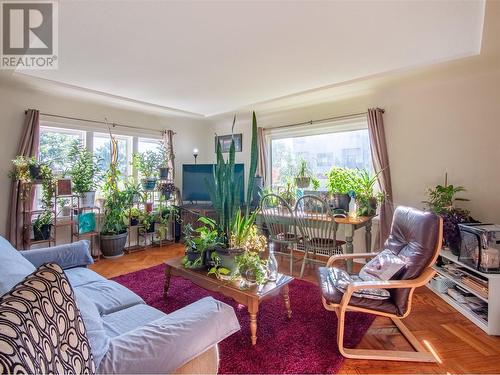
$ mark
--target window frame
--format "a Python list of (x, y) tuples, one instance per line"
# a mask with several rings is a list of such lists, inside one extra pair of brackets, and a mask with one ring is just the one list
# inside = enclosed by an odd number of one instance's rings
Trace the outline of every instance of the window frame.
[[(268, 158), (266, 168), (266, 173), (269, 177), (266, 182), (266, 186), (269, 187), (273, 186), (272, 175), (272, 167), (273, 163), (272, 156), (272, 141), (280, 139), (305, 137), (310, 136), (345, 132), (361, 130), (368, 130), (368, 122), (366, 116), (362, 115), (344, 119), (323, 121), (301, 125), (296, 125), (273, 128), (266, 128), (265, 142)], [(370, 168), (373, 173), (373, 159)]]

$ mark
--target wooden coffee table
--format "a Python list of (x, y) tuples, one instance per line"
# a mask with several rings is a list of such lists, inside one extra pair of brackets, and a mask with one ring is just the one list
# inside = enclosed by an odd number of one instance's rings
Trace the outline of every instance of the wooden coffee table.
[(295, 278), (279, 273), (276, 282), (268, 282), (264, 285), (260, 286), (255, 285), (245, 290), (240, 289), (239, 285), (239, 281), (228, 281), (220, 280), (213, 276), (208, 276), (206, 270), (193, 270), (185, 268), (182, 264), (182, 257), (166, 260), (164, 292), (164, 298), (167, 298), (169, 289), (171, 276), (179, 276), (190, 281), (203, 288), (211, 291), (218, 292), (233, 299), (237, 302), (247, 307), (250, 317), (251, 341), (254, 346), (257, 340), (257, 320), (259, 305), (261, 301), (277, 295), (282, 291), (284, 299), (284, 303), (289, 320), (292, 313), (290, 305), (289, 290), (288, 284)]

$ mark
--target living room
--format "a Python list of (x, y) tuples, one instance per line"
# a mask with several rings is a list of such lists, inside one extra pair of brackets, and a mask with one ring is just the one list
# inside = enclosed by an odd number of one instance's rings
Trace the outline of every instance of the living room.
[[(184, 2), (166, 1), (90, 1), (0, 2), (3, 14), (0, 89), (1, 136), (0, 245), (0, 369), (7, 374), (17, 367), (28, 372), (183, 373), (498, 373), (500, 321), (500, 246), (500, 201), (495, 198), (500, 181), (497, 174), (500, 107), (500, 2), (495, 0), (439, 1), (202, 1)], [(50, 329), (30, 330), (30, 316), (42, 308), (47, 325), (59, 326), (46, 310), (44, 291), (29, 289), (55, 280), (69, 290), (57, 314), (77, 310), (78, 342), (70, 357), (64, 354), (76, 321), (70, 317), (50, 346), (52, 357), (40, 354), (38, 340), (51, 340)], [(36, 294), (25, 314), (16, 310), (17, 324), (12, 322), (12, 303), (25, 296), (20, 289)]]

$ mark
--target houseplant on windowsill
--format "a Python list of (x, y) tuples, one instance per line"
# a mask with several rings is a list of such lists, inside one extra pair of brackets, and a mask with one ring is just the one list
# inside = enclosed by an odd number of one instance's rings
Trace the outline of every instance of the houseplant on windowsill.
[(169, 173), (169, 169), (168, 164), (171, 158), (171, 156), (164, 142), (161, 143), (160, 152), (159, 174), (159, 178), (162, 180), (168, 180)]
[(365, 169), (359, 169), (357, 172), (357, 177), (355, 182), (358, 186), (357, 190), (355, 191), (358, 208), (357, 216), (372, 216), (376, 215), (378, 204), (384, 200), (385, 194), (382, 192), (374, 193), (374, 187), (378, 180), (378, 175), (383, 171), (380, 171), (373, 176)]
[(109, 258), (122, 256), (128, 234), (126, 220), (125, 216), (130, 206), (131, 197), (124, 191), (120, 191), (118, 184), (120, 176), (117, 160), (117, 146), (116, 139), (111, 136), (111, 162), (105, 176), (103, 187), (104, 205), (103, 221), (100, 236), (101, 249), (103, 256)]
[(168, 200), (171, 198), (171, 193), (175, 192), (176, 188), (174, 183), (172, 182), (160, 182), (157, 187), (159, 191), (160, 191), (165, 199)]
[(328, 172), (328, 180), (327, 184), (329, 192), (331, 195), (331, 204), (334, 209), (341, 209), (347, 212), (349, 209), (350, 196), (348, 195), (351, 190), (355, 192), (359, 190), (359, 178), (355, 169), (335, 167)]
[(142, 187), (144, 191), (153, 191), (156, 185), (158, 170), (161, 160), (160, 154), (150, 150), (142, 153), (133, 153), (133, 159), (132, 164), (134, 168), (138, 170), (141, 176), (141, 181)]
[(139, 233), (143, 234), (147, 233), (151, 233), (154, 232), (155, 228), (155, 214), (151, 212), (143, 211), (140, 213), (139, 220), (139, 224), (143, 227), (139, 228)]
[(97, 186), (98, 168), (98, 161), (90, 151), (79, 142), (75, 142), (70, 150), (69, 155), (73, 163), (69, 172), (73, 185), (73, 192), (79, 195), (79, 203), (81, 207), (93, 207), (95, 204), (95, 190)]
[(300, 159), (297, 172), (295, 176), (295, 185), (300, 189), (306, 189), (313, 185), (313, 189), (316, 190), (319, 188), (319, 183), (318, 179), (314, 177), (314, 174), (308, 162), (304, 159)]

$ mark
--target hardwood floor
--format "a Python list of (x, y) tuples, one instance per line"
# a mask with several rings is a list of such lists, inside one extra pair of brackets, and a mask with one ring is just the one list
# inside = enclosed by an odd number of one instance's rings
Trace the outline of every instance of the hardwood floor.
[[(428, 374), (439, 373), (500, 373), (500, 337), (489, 336), (431, 292), (428, 288), (422, 287), (415, 293), (412, 313), (403, 321), (407, 326), (424, 345), (433, 350), (441, 361), (437, 364), (428, 364), (401, 362), (354, 360), (346, 359), (340, 373), (356, 374), (395, 373), (424, 373)], [(184, 249), (182, 245), (176, 244), (160, 248), (152, 248), (115, 259), (102, 259), (95, 263), (91, 268), (105, 277), (109, 278), (160, 264), (166, 259), (184, 254)], [(377, 318), (358, 347), (377, 349), (411, 349), (409, 344), (392, 324), (390, 320), (385, 318)], [(316, 282), (313, 268), (309, 267), (304, 278), (309, 281)], [(283, 268), (284, 273), (288, 268), (288, 261), (284, 258), (278, 259)], [(299, 273), (300, 263), (296, 263), (295, 276)], [(332, 331), (332, 346), (335, 343)], [(293, 294), (291, 300), (293, 306)]]

